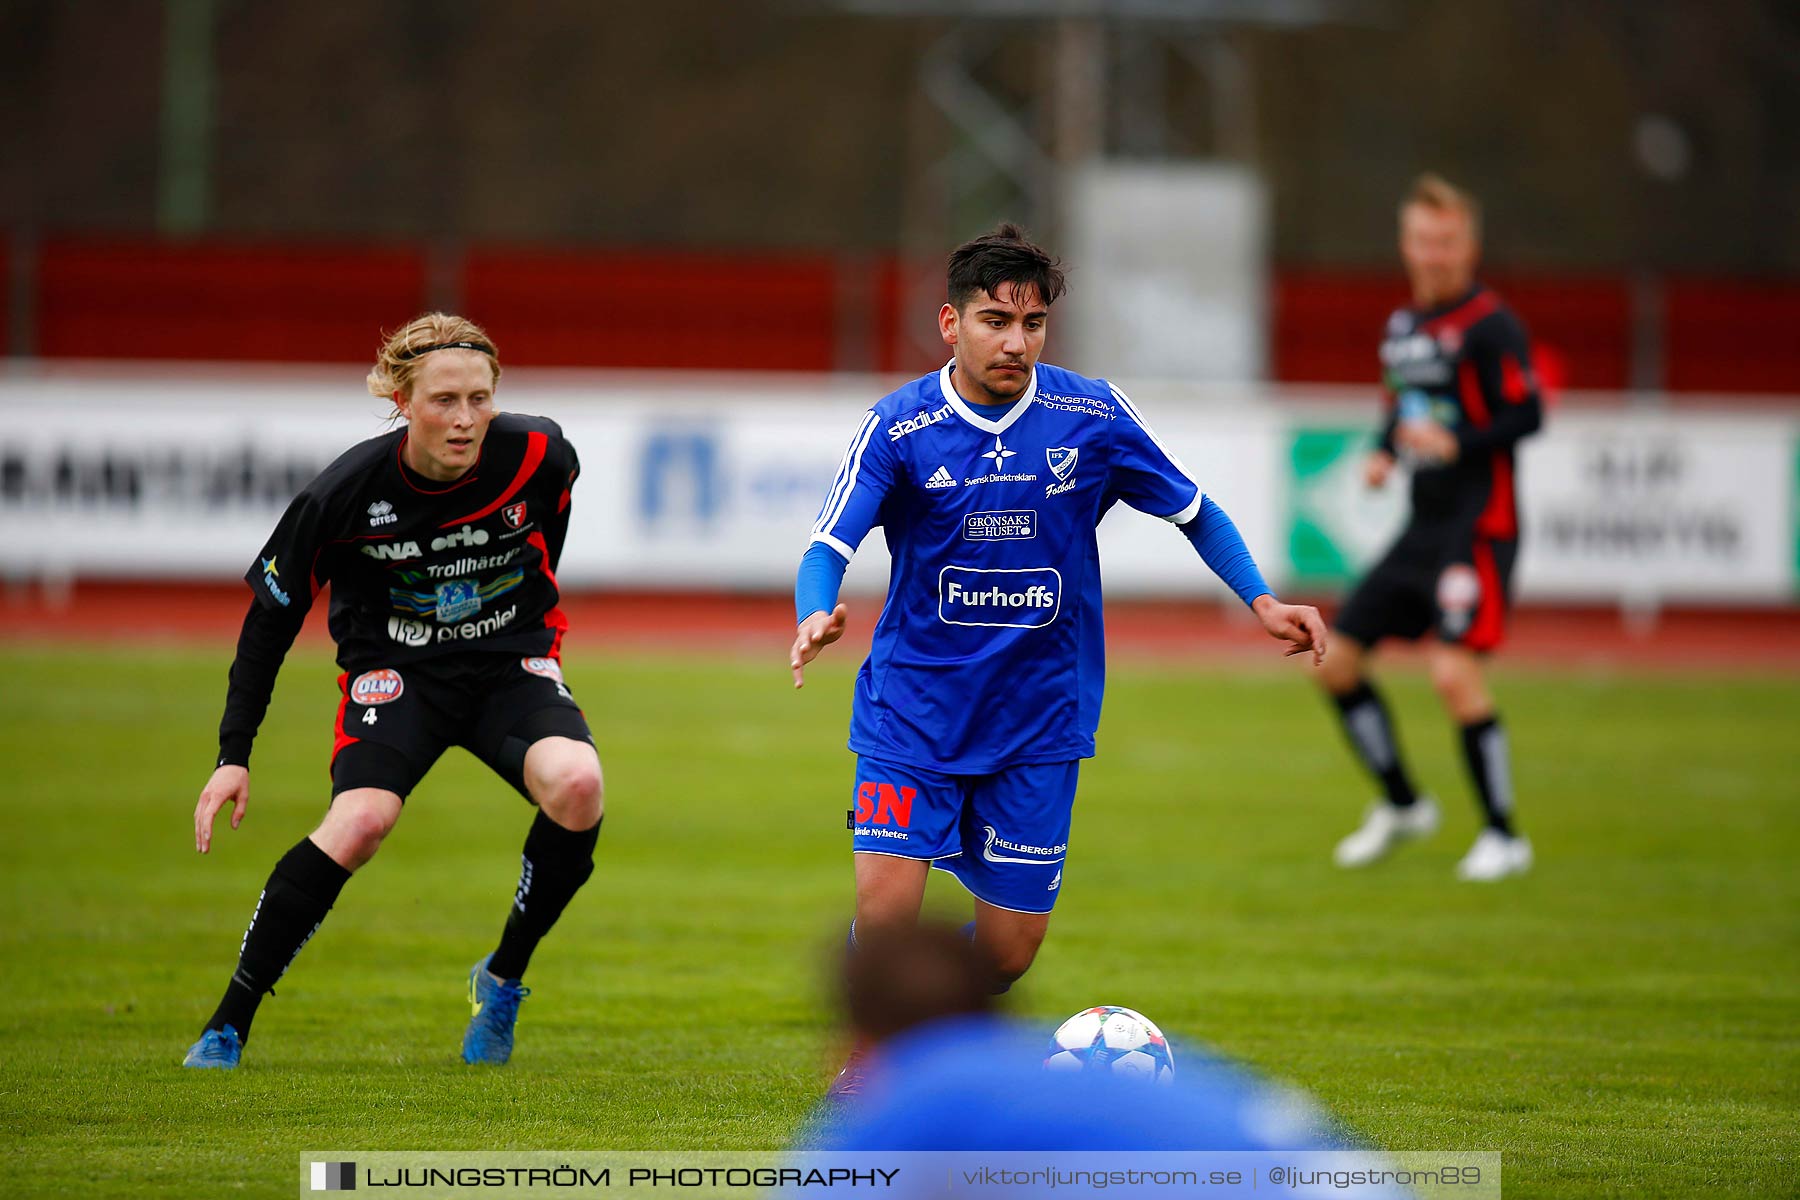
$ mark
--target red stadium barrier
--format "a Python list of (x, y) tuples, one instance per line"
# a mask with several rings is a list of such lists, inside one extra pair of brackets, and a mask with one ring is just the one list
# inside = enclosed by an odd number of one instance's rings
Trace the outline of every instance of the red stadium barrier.
[[(1387, 315), (1409, 299), (1403, 279), (1396, 273), (1346, 273), (1288, 269), (1276, 273), (1272, 290), (1272, 361), (1274, 378), (1283, 382), (1374, 383), (1378, 380), (1376, 349)], [(1611, 279), (1496, 276), (1488, 281), (1524, 320), (1549, 370), (1545, 373), (1553, 385), (1618, 390), (1628, 383), (1631, 338), (1629, 293), (1624, 281)]]
[(1274, 379), (1286, 382), (1333, 383), (1364, 383), (1373, 388), (1380, 377), (1376, 350), (1387, 316), (1408, 298), (1404, 281), (1393, 273), (1351, 273), (1284, 269), (1274, 275), (1271, 290), (1271, 369)]
[(380, 329), (393, 327), (419, 312), (425, 297), (425, 264), (421, 250), (208, 241), (179, 243), (121, 239), (47, 238), (42, 245), (38, 265), (36, 328), (37, 353), (46, 357), (262, 361), (361, 361), (372, 357)]
[[(743, 254), (485, 246), (472, 249), (437, 284), (497, 337), (510, 364), (608, 368), (915, 372), (940, 362), (931, 324), (934, 307), (913, 284), (939, 268), (886, 255), (847, 260), (816, 254)], [(37, 245), (24, 314), (13, 311), (16, 242), (0, 236), (0, 341), (6, 351), (47, 357), (297, 362), (365, 360), (380, 329), (391, 328), (427, 306), (427, 254), (421, 246), (367, 246), (60, 236)], [(1667, 387), (1679, 392), (1800, 392), (1800, 286), (1679, 277), (1666, 283), (1663, 357)], [(1398, 271), (1347, 272), (1290, 268), (1275, 272), (1271, 288), (1272, 377), (1282, 382), (1376, 384), (1375, 348), (1387, 314), (1407, 299)], [(1623, 277), (1499, 276), (1491, 280), (1531, 329), (1548, 388), (1623, 389), (1629, 385), (1633, 334), (1630, 289)], [(33, 331), (30, 346), (11, 345), (13, 326), (22, 322)]]
[(625, 368), (832, 370), (835, 364), (838, 310), (836, 276), (832, 259), (814, 256), (756, 257), (663, 252), (526, 250), (488, 248), (471, 251), (464, 266), (464, 309), (494, 334), (509, 364)]
[[(887, 374), (914, 375), (937, 369), (949, 356), (948, 348), (942, 346), (937, 331), (937, 312), (943, 298), (942, 261), (913, 262), (895, 256), (876, 261), (874, 268), (874, 309), (871, 322), (877, 345), (874, 369)], [(920, 304), (923, 295), (915, 286), (920, 279), (932, 279), (935, 285), (928, 303)]]
[(1565, 387), (1618, 390), (1629, 386), (1632, 346), (1631, 294), (1625, 279), (1584, 277), (1497, 276), (1489, 281), (1525, 323), (1532, 339), (1540, 373), (1550, 391)]
[(1666, 383), (1671, 390), (1764, 393), (1800, 393), (1800, 288), (1790, 284), (1690, 278), (1670, 280), (1665, 293)]

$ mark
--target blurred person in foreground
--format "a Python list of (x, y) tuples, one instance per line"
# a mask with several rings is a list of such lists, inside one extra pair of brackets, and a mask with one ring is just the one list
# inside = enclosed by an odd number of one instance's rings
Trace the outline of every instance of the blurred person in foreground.
[[(1080, 760), (1093, 756), (1105, 680), (1103, 602), (1095, 527), (1119, 502), (1173, 524), (1290, 654), (1324, 655), (1327, 631), (1316, 609), (1281, 603), (1265, 583), (1232, 521), (1187, 472), (1118, 387), (1041, 361), (1053, 305), (1066, 289), (1062, 266), (1014, 225), (1004, 225), (953, 250), (938, 322), (951, 360), (875, 403), (863, 414), (802, 558), (796, 581), (797, 630), (789, 662), (798, 688), (806, 664), (844, 633), (848, 610), (837, 598), (848, 562), (866, 536), (880, 525), (893, 556), (888, 595), (854, 688), (849, 746), (858, 756), (851, 798), (856, 907), (849, 938), (916, 921), (932, 866), (954, 876), (974, 896), (974, 935), (1007, 984), (1025, 974), (1040, 947), (1063, 881)], [(855, 1089), (854, 1053), (833, 1088)]]
[(330, 771), (333, 797), (321, 824), (280, 858), (260, 895), (223, 997), (183, 1065), (227, 1069), (236, 1067), (257, 1009), (322, 923), (349, 877), (375, 855), (411, 792), (447, 747), (463, 745), (538, 810), (524, 843), (520, 879), (496, 949), (470, 969), (468, 989), (473, 1014), (462, 1041), (464, 1062), (502, 1064), (510, 1056), (526, 966), (538, 943), (590, 875), (602, 812), (602, 772), (588, 727), (561, 674), (560, 647), (566, 627), (554, 574), (567, 532), (578, 457), (553, 420), (496, 411), (499, 361), (491, 338), (466, 318), (434, 313), (418, 318), (388, 338), (367, 381), (372, 395), (392, 403), (400, 426), (350, 448), (296, 496), (245, 577), (254, 594), (230, 672), (217, 766), (193, 815), (196, 849), (209, 852), (215, 815), (229, 805), (234, 830), (247, 812), (249, 756), (282, 663), (321, 587), (331, 583), (330, 629), (342, 671)]
[(1433, 833), (1440, 819), (1434, 799), (1417, 791), (1403, 760), (1388, 708), (1366, 675), (1368, 655), (1383, 638), (1423, 639), (1432, 684), (1455, 725), (1485, 826), (1457, 867), (1458, 878), (1486, 882), (1525, 872), (1533, 864), (1530, 842), (1516, 831), (1507, 736), (1484, 678), (1483, 659), (1502, 643), (1519, 538), (1514, 452), (1517, 442), (1540, 428), (1542, 409), (1524, 326), (1498, 296), (1475, 278), (1480, 245), (1480, 210), (1474, 198), (1431, 173), (1419, 178), (1399, 208), (1399, 249), (1412, 290), (1412, 304), (1391, 314), (1380, 350), (1388, 412), (1377, 446), (1365, 462), (1365, 480), (1372, 489), (1385, 486), (1400, 463), (1411, 468), (1411, 515), (1399, 538), (1352, 592), (1334, 619), (1342, 639), (1318, 677), (1336, 706), (1354, 752), (1386, 794), (1334, 851), (1343, 868), (1364, 867), (1384, 857), (1397, 843)]
[(868, 1045), (864, 1088), (852, 1103), (824, 1103), (800, 1149), (827, 1151), (1241, 1151), (1351, 1148), (1320, 1110), (1299, 1092), (1266, 1084), (1238, 1066), (1183, 1044), (1171, 1084), (1097, 1070), (1062, 1072), (1044, 1068), (1049, 1033), (1003, 1016), (992, 986), (1001, 975), (979, 945), (949, 924), (926, 922), (871, 933), (842, 963), (843, 1002), (851, 1034)]

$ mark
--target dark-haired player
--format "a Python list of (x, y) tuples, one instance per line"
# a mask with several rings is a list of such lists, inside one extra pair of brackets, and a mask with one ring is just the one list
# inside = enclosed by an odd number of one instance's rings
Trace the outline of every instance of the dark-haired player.
[[(843, 999), (851, 1034), (869, 1048), (868, 1069), (877, 1083), (855, 1107), (828, 1103), (802, 1133), (798, 1148), (809, 1151), (1180, 1151), (1352, 1150), (1326, 1113), (1293, 1089), (1268, 1085), (1245, 1068), (1191, 1042), (1182, 1043), (1178, 1069), (1169, 1086), (1147, 1086), (1142, 1079), (1109, 1070), (1046, 1070), (1044, 1030), (1005, 1017), (995, 996), (985, 994), (993, 983), (992, 965), (952, 927), (926, 922), (917, 927), (887, 929), (844, 960)], [(1141, 1187), (1121, 1173), (1105, 1186), (1105, 1195), (1169, 1197), (1171, 1189), (1145, 1172)], [(1376, 1188), (1357, 1194), (1387, 1199), (1404, 1193)]]
[(368, 381), (372, 394), (393, 401), (404, 426), (351, 448), (299, 493), (246, 576), (254, 594), (232, 667), (216, 768), (194, 812), (197, 850), (209, 851), (214, 817), (229, 803), (235, 829), (246, 813), (249, 754), (283, 660), (321, 586), (333, 585), (329, 626), (342, 670), (331, 771), (334, 798), (321, 824), (278, 861), (257, 903), (223, 999), (183, 1065), (229, 1069), (237, 1064), (257, 1007), (319, 927), (351, 874), (371, 859), (397, 820), (408, 794), (448, 746), (464, 745), (539, 809), (525, 841), (520, 879), (497, 948), (470, 970), (471, 1019), (461, 1047), (465, 1062), (500, 1064), (508, 1059), (529, 956), (591, 873), (602, 810), (601, 768), (585, 721), (561, 676), (560, 643), (565, 628), (554, 571), (563, 547), (578, 459), (554, 421), (494, 411), (499, 367), (491, 339), (465, 318), (428, 313), (389, 338)]
[(1542, 415), (1525, 330), (1497, 295), (1474, 279), (1479, 249), (1479, 210), (1473, 198), (1433, 174), (1418, 179), (1400, 208), (1400, 250), (1413, 292), (1413, 305), (1392, 314), (1380, 349), (1389, 415), (1364, 472), (1370, 487), (1383, 486), (1399, 461), (1412, 467), (1410, 519), (1396, 542), (1348, 598), (1335, 620), (1343, 639), (1320, 677), (1341, 715), (1353, 749), (1385, 791), (1358, 829), (1336, 845), (1335, 860), (1346, 868), (1376, 862), (1400, 841), (1430, 834), (1439, 822), (1436, 804), (1416, 792), (1405, 767), (1386, 706), (1365, 675), (1365, 656), (1382, 638), (1425, 639), (1431, 679), (1447, 711), (1460, 728), (1462, 746), (1485, 826), (1456, 870), (1463, 880), (1495, 880), (1530, 869), (1531, 844), (1513, 829), (1511, 772), (1506, 737), (1484, 679), (1481, 660), (1501, 643), (1519, 534), (1515, 495), (1514, 445), (1541, 425)]
[[(872, 528), (882, 525), (893, 559), (888, 595), (855, 688), (849, 745), (858, 756), (851, 811), (857, 894), (852, 936), (915, 923), (932, 865), (956, 876), (975, 897), (974, 936), (1008, 983), (1026, 972), (1040, 945), (1063, 880), (1079, 760), (1093, 756), (1104, 678), (1103, 622), (1096, 525), (1119, 502), (1172, 522), (1290, 652), (1323, 657), (1326, 633), (1316, 609), (1281, 604), (1264, 583), (1233, 524), (1154, 435), (1129, 399), (1109, 383), (1039, 362), (1053, 304), (1065, 290), (1062, 269), (1015, 226), (1006, 225), (953, 251), (938, 324), (953, 357), (944, 367), (889, 394), (864, 414), (821, 511), (796, 581), (797, 632), (790, 658), (797, 687), (805, 664), (844, 632), (847, 610), (836, 598), (849, 559)], [(854, 1089), (859, 1074), (854, 1056), (834, 1090)]]

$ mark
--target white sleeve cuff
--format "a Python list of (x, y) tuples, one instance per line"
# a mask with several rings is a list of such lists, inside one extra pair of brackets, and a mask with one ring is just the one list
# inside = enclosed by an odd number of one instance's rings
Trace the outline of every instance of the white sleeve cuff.
[(1196, 488), (1196, 494), (1193, 500), (1188, 505), (1178, 512), (1170, 515), (1164, 519), (1176, 525), (1184, 525), (1193, 520), (1198, 514), (1205, 500), (1205, 494)]
[(855, 549), (827, 532), (815, 532), (810, 539), (810, 543), (820, 543), (829, 547), (838, 553), (847, 561), (854, 558)]

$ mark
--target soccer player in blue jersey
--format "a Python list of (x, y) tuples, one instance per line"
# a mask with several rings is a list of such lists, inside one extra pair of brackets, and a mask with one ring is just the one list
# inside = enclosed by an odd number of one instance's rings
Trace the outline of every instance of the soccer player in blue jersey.
[[(843, 1004), (851, 1029), (870, 1046), (870, 1088), (856, 1107), (826, 1104), (800, 1135), (799, 1149), (836, 1152), (1035, 1151), (1039, 1152), (1344, 1150), (1358, 1149), (1323, 1110), (1294, 1089), (1276, 1086), (1197, 1044), (1182, 1043), (1170, 1087), (1103, 1070), (1046, 1070), (1047, 1032), (1006, 1018), (989, 989), (992, 965), (951, 928), (924, 921), (915, 928), (890, 930), (844, 961)], [(1114, 1185), (1106, 1193), (1141, 1194), (1128, 1185)], [(1173, 1195), (1166, 1185), (1146, 1194)]]
[[(1026, 972), (1041, 943), (1063, 879), (1079, 760), (1093, 756), (1104, 678), (1103, 621), (1096, 527), (1112, 505), (1122, 502), (1176, 525), (1276, 638), (1322, 662), (1327, 631), (1315, 608), (1282, 604), (1267, 587), (1232, 522), (1202, 491), (1116, 386), (1040, 362), (1051, 306), (1066, 288), (1061, 266), (1010, 223), (958, 247), (950, 257), (939, 331), (955, 355), (944, 367), (884, 397), (863, 416), (822, 509), (796, 580), (797, 631), (790, 662), (798, 688), (805, 664), (843, 633), (848, 613), (837, 594), (849, 560), (872, 527), (883, 525), (893, 559), (888, 596), (855, 687), (849, 746), (858, 756), (853, 796), (856, 909), (850, 936), (915, 923), (931, 865), (950, 872), (975, 896), (974, 936), (1008, 984)], [(834, 1090), (853, 1090), (859, 1077), (854, 1054)]]

